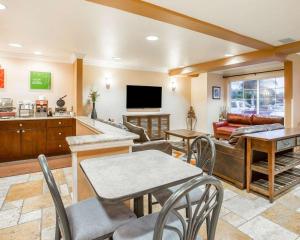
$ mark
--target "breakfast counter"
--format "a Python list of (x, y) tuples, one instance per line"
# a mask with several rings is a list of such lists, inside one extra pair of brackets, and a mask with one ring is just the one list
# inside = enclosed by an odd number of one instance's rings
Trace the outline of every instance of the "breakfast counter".
[(132, 151), (133, 140), (138, 138), (138, 135), (129, 132), (123, 129), (95, 120), (83, 116), (79, 116), (75, 118), (76, 120), (76, 136), (70, 136), (66, 138), (68, 144), (71, 151), (72, 157), (73, 194), (73, 201), (74, 203), (80, 200), (83, 200), (95, 195), (93, 188), (91, 187), (82, 170), (79, 164), (82, 160), (93, 157), (107, 156), (124, 153), (128, 153)]

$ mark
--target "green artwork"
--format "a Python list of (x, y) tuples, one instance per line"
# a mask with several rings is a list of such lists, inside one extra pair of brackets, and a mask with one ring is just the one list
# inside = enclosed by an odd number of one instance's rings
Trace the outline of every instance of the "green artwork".
[(41, 72), (31, 71), (30, 74), (30, 89), (51, 89), (51, 72)]

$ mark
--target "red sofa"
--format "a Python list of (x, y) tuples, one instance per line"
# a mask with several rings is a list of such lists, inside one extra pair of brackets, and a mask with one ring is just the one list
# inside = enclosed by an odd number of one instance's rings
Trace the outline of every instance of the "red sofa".
[(215, 138), (229, 139), (230, 136), (234, 130), (238, 128), (243, 127), (254, 125), (272, 124), (277, 123), (284, 124), (284, 117), (265, 116), (254, 114), (234, 114), (228, 113), (227, 116), (227, 120), (219, 122), (214, 122), (213, 124), (214, 134)]

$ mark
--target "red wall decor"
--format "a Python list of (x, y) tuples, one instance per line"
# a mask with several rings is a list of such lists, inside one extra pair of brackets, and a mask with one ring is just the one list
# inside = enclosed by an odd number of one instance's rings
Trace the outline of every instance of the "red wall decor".
[(4, 69), (0, 69), (0, 88), (4, 88)]

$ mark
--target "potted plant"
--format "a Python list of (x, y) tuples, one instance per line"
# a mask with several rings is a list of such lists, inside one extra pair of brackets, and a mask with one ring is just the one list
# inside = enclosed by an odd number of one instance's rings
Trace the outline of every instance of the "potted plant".
[(89, 96), (90, 100), (91, 99), (93, 107), (91, 115), (92, 120), (93, 119), (97, 119), (97, 113), (95, 107), (95, 103), (97, 99), (100, 95), (98, 92), (99, 91), (91, 90)]

